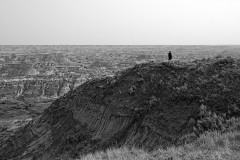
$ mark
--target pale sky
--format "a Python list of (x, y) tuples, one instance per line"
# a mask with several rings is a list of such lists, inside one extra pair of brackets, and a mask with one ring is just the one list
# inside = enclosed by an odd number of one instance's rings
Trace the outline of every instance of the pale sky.
[(0, 0), (0, 45), (17, 45), (21, 44), (26, 45), (59, 45), (63, 44), (68, 45), (196, 45), (203, 44), (210, 45), (233, 44), (240, 44), (240, 0)]

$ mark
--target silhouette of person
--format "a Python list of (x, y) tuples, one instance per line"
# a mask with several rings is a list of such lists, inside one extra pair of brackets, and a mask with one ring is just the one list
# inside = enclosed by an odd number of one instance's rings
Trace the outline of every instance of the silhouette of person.
[(172, 55), (171, 51), (169, 51), (168, 56), (168, 60), (171, 60), (172, 59)]

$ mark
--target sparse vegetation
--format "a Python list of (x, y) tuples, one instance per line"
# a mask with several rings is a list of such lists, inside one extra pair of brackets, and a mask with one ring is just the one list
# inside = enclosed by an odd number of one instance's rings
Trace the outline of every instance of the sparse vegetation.
[[(197, 140), (192, 143), (176, 147), (172, 147), (165, 149), (160, 148), (154, 151), (150, 152), (145, 151), (141, 149), (133, 148), (121, 147), (123, 148), (108, 149), (107, 151), (99, 152), (94, 153), (83, 156), (80, 158), (74, 160), (134, 160), (240, 160), (240, 132), (238, 131), (222, 133), (215, 131), (211, 132), (204, 132)], [(65, 157), (64, 159), (69, 159)]]

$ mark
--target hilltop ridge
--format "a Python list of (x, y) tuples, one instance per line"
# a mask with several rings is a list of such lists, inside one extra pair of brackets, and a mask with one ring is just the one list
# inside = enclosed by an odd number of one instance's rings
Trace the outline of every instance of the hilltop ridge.
[(152, 62), (136, 65), (111, 77), (90, 80), (56, 100), (51, 106), (47, 108), (41, 116), (36, 118), (27, 125), (11, 135), (0, 137), (0, 156), (3, 160), (8, 159), (53, 159), (59, 155), (68, 154), (74, 156), (81, 154), (92, 152), (99, 149), (106, 149), (112, 146), (121, 146), (126, 145), (140, 147), (150, 150), (154, 149), (160, 146), (165, 147), (177, 143), (180, 138), (189, 135), (197, 135), (194, 130), (197, 126), (199, 118), (199, 112), (202, 105), (206, 106), (209, 111), (213, 112), (217, 115), (224, 115), (226, 119), (240, 116), (239, 108), (240, 104), (240, 60), (229, 57), (223, 58), (219, 57), (214, 59), (205, 59), (188, 62), (182, 62), (178, 61), (157, 63)]

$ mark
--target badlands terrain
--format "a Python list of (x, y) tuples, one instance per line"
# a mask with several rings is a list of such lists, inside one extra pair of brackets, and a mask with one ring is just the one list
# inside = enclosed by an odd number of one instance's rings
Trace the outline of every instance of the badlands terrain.
[[(240, 55), (240, 46), (234, 46), (1, 46), (0, 56), (0, 159), (54, 159), (60, 156), (65, 155), (74, 158), (113, 147), (132, 146), (149, 151), (189, 142), (195, 140), (204, 132), (210, 130), (218, 130), (224, 132), (235, 129), (233, 124), (239, 116), (240, 94), (239, 83), (240, 63), (238, 59)], [(166, 54), (170, 49), (173, 54), (173, 61), (168, 62)]]

